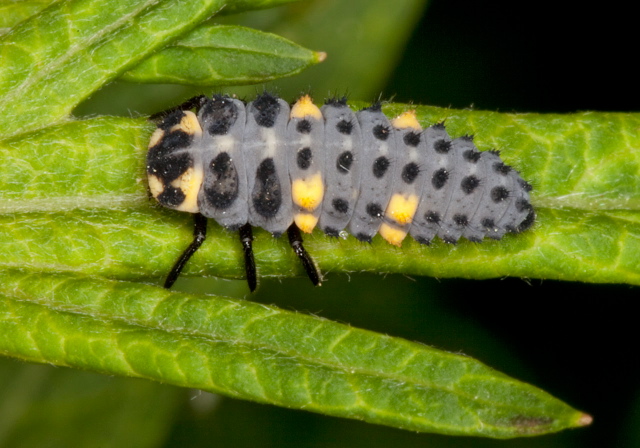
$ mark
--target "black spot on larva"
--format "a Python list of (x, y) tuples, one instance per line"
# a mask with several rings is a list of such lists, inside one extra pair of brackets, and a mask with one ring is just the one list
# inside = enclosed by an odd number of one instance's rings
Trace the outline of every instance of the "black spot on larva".
[(536, 216), (535, 212), (531, 206), (530, 211), (524, 221), (521, 222), (517, 227), (516, 232), (521, 232), (526, 230), (532, 227), (532, 226), (535, 221)]
[(379, 156), (374, 162), (372, 167), (373, 175), (377, 178), (382, 178), (385, 174), (390, 166), (390, 162), (388, 158), (384, 156)]
[(465, 194), (469, 194), (473, 193), (480, 184), (480, 180), (475, 176), (473, 175), (469, 175), (471, 176), (464, 177), (461, 182), (461, 187), (462, 189)]
[(325, 100), (325, 104), (330, 105), (336, 107), (347, 107), (347, 98), (348, 97), (345, 96), (341, 97), (337, 97), (329, 98)]
[(374, 218), (378, 218), (382, 217), (383, 213), (383, 211), (380, 205), (376, 203), (368, 203), (366, 207), (366, 211), (369, 216)]
[(469, 220), (467, 216), (462, 214), (456, 214), (453, 216), (453, 220), (456, 225), (460, 227), (465, 227), (469, 224)]
[(463, 158), (467, 161), (471, 163), (477, 163), (478, 161), (481, 157), (481, 153), (472, 149), (469, 149), (463, 152)]
[(181, 204), (186, 198), (184, 194), (180, 189), (173, 187), (169, 185), (165, 189), (157, 198), (158, 202), (165, 206), (170, 207), (175, 207)]
[(441, 221), (441, 217), (439, 213), (435, 211), (429, 211), (425, 212), (424, 217), (425, 221), (431, 224), (439, 224)]
[(411, 131), (411, 132), (406, 133), (403, 138), (404, 143), (408, 146), (412, 147), (416, 147), (420, 144), (421, 138), (420, 134), (416, 132)]
[(511, 224), (508, 224), (504, 226), (505, 231), (508, 233), (516, 233), (517, 231), (515, 226)]
[(505, 176), (509, 174), (512, 169), (511, 167), (507, 165), (502, 162), (495, 162), (493, 165), (493, 170), (497, 173)]
[(350, 121), (344, 120), (340, 120), (336, 125), (336, 128), (340, 134), (349, 135), (352, 133), (353, 127), (353, 123)]
[(437, 153), (444, 154), (448, 153), (450, 151), (451, 147), (451, 142), (443, 139), (438, 139), (434, 144), (434, 149)]
[(268, 93), (264, 93), (257, 96), (256, 100), (253, 103), (253, 109), (252, 111), (256, 122), (259, 126), (269, 128), (274, 126), (277, 117), (280, 111), (280, 105), (276, 97)]
[(502, 186), (497, 186), (492, 189), (490, 193), (491, 198), (493, 202), (498, 203), (503, 201), (509, 197), (509, 193), (508, 189)]
[(304, 170), (308, 169), (311, 165), (313, 157), (311, 149), (308, 147), (304, 147), (297, 152), (297, 157), (296, 161), (299, 169)]
[(444, 242), (451, 245), (456, 245), (458, 241), (458, 239), (449, 235), (446, 235), (442, 237), (443, 242)]
[(205, 195), (207, 199), (215, 208), (222, 209), (228, 208), (237, 198), (239, 193), (239, 180), (238, 173), (232, 159), (227, 152), (222, 152), (211, 161), (209, 169), (213, 177), (212, 182), (207, 182), (205, 190)]
[(414, 162), (410, 162), (404, 166), (401, 175), (403, 180), (406, 184), (410, 184), (414, 182), (420, 172), (418, 165)]
[(340, 154), (336, 162), (336, 167), (339, 172), (344, 174), (348, 173), (350, 169), (353, 162), (353, 155), (351, 151), (345, 151)]
[(521, 213), (525, 211), (530, 210), (532, 207), (530, 203), (526, 200), (521, 198), (516, 201), (515, 206), (516, 206), (516, 210)]
[(494, 219), (489, 218), (485, 218), (481, 220), (481, 225), (487, 230), (493, 230), (496, 228)]
[(150, 148), (147, 157), (149, 160), (163, 158), (171, 155), (176, 149), (185, 148), (189, 146), (193, 140), (193, 136), (181, 131), (175, 131), (166, 134), (160, 139), (156, 145)]
[(473, 142), (474, 136), (470, 134), (466, 134), (459, 138), (462, 140), (469, 142)]
[(422, 236), (417, 236), (419, 237), (415, 237), (416, 241), (420, 244), (429, 246), (431, 242), (431, 240), (426, 238)]
[(332, 237), (338, 238), (340, 236), (340, 232), (336, 229), (331, 227), (325, 227), (323, 230), (323, 231), (327, 236)]
[(238, 108), (232, 101), (225, 97), (221, 96), (216, 96), (211, 100), (206, 100), (201, 108), (199, 113), (201, 121), (212, 123), (207, 127), (207, 132), (211, 135), (226, 135), (231, 127), (236, 123), (238, 115)]
[(190, 154), (186, 153), (181, 153), (177, 154), (173, 154), (160, 158), (150, 160), (147, 165), (147, 172), (162, 180), (165, 185), (169, 184), (180, 176), (193, 166), (193, 160)]
[(348, 213), (349, 209), (349, 205), (347, 201), (341, 198), (334, 198), (332, 202), (332, 206), (334, 210), (340, 213), (344, 214)]
[(391, 129), (387, 126), (380, 124), (377, 125), (373, 127), (372, 133), (375, 138), (381, 141), (386, 141), (391, 133)]
[(276, 215), (282, 203), (282, 192), (276, 171), (274, 162), (272, 158), (267, 158), (261, 162), (256, 171), (256, 180), (252, 194), (252, 203), (257, 213), (264, 217), (271, 218)]
[(476, 236), (470, 236), (466, 238), (471, 242), (476, 243), (482, 243), (483, 239), (483, 238)]
[(370, 235), (363, 233), (357, 233), (355, 236), (359, 241), (364, 242), (370, 243), (372, 242), (372, 238)]
[(179, 124), (182, 118), (186, 114), (181, 109), (176, 111), (172, 112), (163, 118), (163, 120), (158, 124), (158, 128), (159, 128), (165, 131), (169, 131), (173, 127), (178, 124)]
[(220, 120), (216, 120), (207, 128), (207, 132), (211, 135), (226, 135), (231, 127), (233, 123), (226, 121)]
[(500, 157), (500, 151), (495, 149), (494, 149), (487, 151), (487, 152), (494, 155), (498, 157)]
[(519, 184), (522, 189), (527, 192), (531, 192), (533, 188), (531, 184), (524, 180), (520, 178), (519, 177), (518, 182)]
[(442, 168), (433, 173), (432, 182), (433, 187), (437, 190), (441, 189), (446, 183), (449, 177), (449, 174), (447, 170), (443, 168)]
[(311, 132), (312, 126), (311, 122), (307, 119), (303, 119), (297, 123), (296, 128), (297, 132), (303, 134), (308, 134)]

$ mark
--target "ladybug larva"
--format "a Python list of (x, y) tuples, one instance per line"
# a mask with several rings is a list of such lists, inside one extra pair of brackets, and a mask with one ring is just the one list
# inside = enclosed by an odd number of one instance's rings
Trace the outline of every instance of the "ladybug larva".
[(389, 243), (399, 247), (408, 233), (421, 244), (428, 244), (436, 237), (453, 244), (463, 237), (473, 242), (481, 242), (484, 237), (499, 239), (507, 232), (518, 233), (531, 227), (536, 215), (529, 201), (530, 186), (515, 170), (503, 163), (497, 151), (478, 151), (469, 136), (451, 139), (442, 123), (423, 130), (411, 110), (390, 121), (382, 112), (379, 103), (354, 113), (344, 99), (331, 99), (319, 110), (308, 96), (303, 96), (292, 106), (270, 93), (264, 93), (248, 104), (227, 96), (197, 97), (166, 114), (151, 137), (147, 159), (147, 172), (151, 194), (162, 206), (195, 214), (194, 240), (177, 261), (164, 283), (167, 289), (175, 282), (185, 264), (206, 238), (207, 218), (213, 218), (227, 230), (238, 231), (243, 248), (247, 278), (251, 291), (255, 290), (257, 282), (252, 247), (252, 227), (260, 227), (278, 237), (285, 233), (313, 283), (319, 286), (321, 278), (315, 264), (302, 245), (300, 230), (309, 234), (317, 226), (328, 236), (337, 237), (346, 229), (358, 240), (368, 242), (378, 233)]

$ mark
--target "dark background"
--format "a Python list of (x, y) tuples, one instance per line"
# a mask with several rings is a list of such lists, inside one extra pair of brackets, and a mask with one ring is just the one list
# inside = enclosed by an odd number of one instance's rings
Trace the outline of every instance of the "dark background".
[(420, 100), (430, 104), (460, 108), (473, 105), (479, 109), (526, 112), (571, 112), (583, 110), (618, 111), (637, 111), (640, 98), (638, 87), (638, 16), (626, 2), (607, 2), (594, 7), (583, 2), (565, 1), (529, 3), (525, 2), (454, 0), (432, 0), (429, 5), (407, 48), (405, 55), (384, 92), (396, 94), (397, 101)]

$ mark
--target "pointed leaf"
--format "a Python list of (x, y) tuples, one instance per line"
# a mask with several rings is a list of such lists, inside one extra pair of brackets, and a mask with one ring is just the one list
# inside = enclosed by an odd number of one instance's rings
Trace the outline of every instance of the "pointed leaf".
[(310, 316), (287, 312), (251, 302), (169, 292), (157, 287), (73, 276), (32, 274), (11, 271), (0, 274), (0, 351), (28, 360), (95, 370), (112, 374), (148, 378), (177, 385), (192, 387), (242, 398), (420, 431), (505, 438), (551, 432), (588, 423), (591, 419), (542, 391), (496, 372), (473, 359), (440, 351), (427, 346), (346, 326)]
[[(303, 73), (293, 81), (276, 81), (274, 85), (284, 98), (298, 94), (302, 90), (310, 88), (316, 93), (336, 92), (340, 95), (347, 93), (353, 99), (370, 100), (379, 97), (407, 42), (427, 5), (427, 0), (395, 0), (392, 5), (386, 0), (324, 0), (320, 2), (307, 2), (296, 7), (270, 11), (269, 17), (250, 15), (237, 18), (242, 25), (259, 28), (301, 43), (308, 47), (324, 51), (329, 55), (324, 63)], [(256, 89), (242, 89), (240, 96), (253, 94)], [(394, 92), (383, 92), (390, 95)]]
[(209, 86), (241, 85), (261, 83), (282, 77), (294, 75), (324, 59), (324, 54), (308, 50), (290, 41), (275, 35), (237, 26), (208, 25), (200, 27), (190, 33), (184, 38), (150, 57), (123, 75), (122, 79), (131, 82), (164, 83)]

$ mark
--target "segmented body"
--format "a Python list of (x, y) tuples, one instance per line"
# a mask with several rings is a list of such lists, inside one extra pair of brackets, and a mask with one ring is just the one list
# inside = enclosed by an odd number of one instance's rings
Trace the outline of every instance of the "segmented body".
[(291, 107), (283, 100), (266, 93), (247, 104), (226, 96), (202, 98), (195, 114), (189, 110), (176, 110), (164, 118), (151, 138), (147, 160), (147, 169), (151, 194), (164, 206), (213, 218), (226, 229), (235, 230), (246, 224), (263, 228), (278, 237), (294, 223), (304, 232), (310, 232), (317, 226), (327, 235), (337, 237), (345, 229), (361, 241), (370, 241), (378, 232), (387, 242), (399, 246), (408, 233), (420, 243), (429, 244), (436, 236), (449, 243), (456, 243), (461, 237), (478, 243), (485, 238), (500, 239), (507, 232), (522, 232), (533, 225), (535, 216), (529, 197), (530, 186), (515, 170), (504, 164), (496, 151), (479, 152), (469, 137), (451, 139), (442, 123), (423, 130), (411, 111), (389, 121), (378, 104), (354, 113), (343, 99), (331, 99), (319, 110), (306, 95)]

